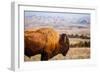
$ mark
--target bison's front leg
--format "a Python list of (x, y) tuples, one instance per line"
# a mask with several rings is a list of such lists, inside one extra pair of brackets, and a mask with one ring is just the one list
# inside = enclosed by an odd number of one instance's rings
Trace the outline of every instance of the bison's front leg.
[(49, 59), (50, 59), (50, 54), (46, 52), (42, 52), (41, 55), (41, 61), (45, 61)]

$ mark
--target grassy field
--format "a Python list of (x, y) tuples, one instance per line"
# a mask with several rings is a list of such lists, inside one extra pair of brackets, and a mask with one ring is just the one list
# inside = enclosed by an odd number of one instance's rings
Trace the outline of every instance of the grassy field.
[[(66, 56), (61, 55), (63, 54), (59, 54), (49, 60), (64, 60), (77, 59), (89, 59), (90, 57), (90, 48), (70, 48), (70, 49), (66, 55)], [(33, 56), (30, 58), (26, 56), (25, 56), (24, 60), (27, 62), (28, 61), (40, 61), (41, 55), (40, 54), (38, 55)]]
[(76, 38), (69, 38), (70, 44), (75, 44), (81, 42), (79, 41), (83, 42), (88, 41), (86, 42), (90, 41), (90, 39), (86, 39)]

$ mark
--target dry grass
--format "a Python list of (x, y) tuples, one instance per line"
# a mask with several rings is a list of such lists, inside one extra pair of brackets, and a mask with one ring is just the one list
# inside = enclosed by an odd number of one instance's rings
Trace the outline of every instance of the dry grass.
[(90, 41), (90, 39), (86, 39), (76, 38), (69, 38), (70, 44), (75, 44), (81, 42), (79, 41), (85, 42), (86, 41)]
[(70, 49), (67, 55), (65, 56), (69, 59), (86, 59), (90, 58), (90, 48), (70, 48)]
[[(62, 60), (75, 59), (89, 59), (90, 57), (90, 48), (70, 48), (70, 49), (67, 54), (68, 55), (64, 56), (61, 54), (59, 54), (50, 59), (51, 60)], [(37, 55), (33, 56), (30, 58), (26, 56), (24, 58), (25, 61), (40, 61), (41, 55)]]

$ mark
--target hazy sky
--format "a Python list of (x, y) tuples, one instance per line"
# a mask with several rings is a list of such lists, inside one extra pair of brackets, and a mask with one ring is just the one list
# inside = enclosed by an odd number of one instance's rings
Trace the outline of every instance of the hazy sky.
[(42, 17), (43, 18), (44, 16), (44, 19), (52, 18), (61, 19), (64, 21), (68, 22), (66, 23), (79, 24), (90, 24), (90, 14), (86, 13), (66, 13), (68, 12), (64, 13), (50, 12), (43, 12), (29, 11), (25, 11), (24, 14), (25, 12), (24, 16), (25, 14), (25, 18), (30, 18), (31, 19), (33, 17)]

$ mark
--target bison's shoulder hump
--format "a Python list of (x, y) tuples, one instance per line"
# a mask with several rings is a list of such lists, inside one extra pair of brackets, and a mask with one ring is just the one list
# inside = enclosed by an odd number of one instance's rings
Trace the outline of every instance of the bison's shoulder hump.
[(47, 38), (47, 39), (49, 42), (52, 41), (55, 43), (56, 41), (57, 43), (59, 39), (59, 35), (57, 31), (52, 28), (41, 28), (36, 31), (37, 32), (44, 34)]

